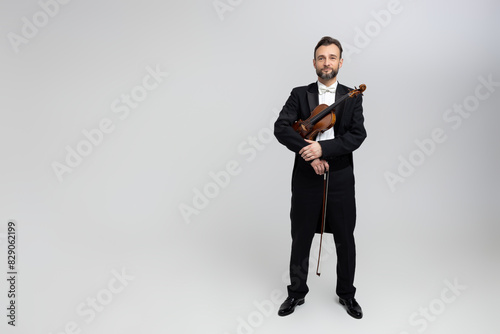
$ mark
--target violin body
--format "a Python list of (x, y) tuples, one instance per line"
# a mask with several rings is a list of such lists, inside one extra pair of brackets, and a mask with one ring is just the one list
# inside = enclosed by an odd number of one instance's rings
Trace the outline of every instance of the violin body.
[(293, 129), (301, 135), (305, 139), (314, 140), (318, 134), (323, 132), (333, 127), (335, 123), (336, 119), (335, 110), (333, 109), (314, 124), (314, 121), (318, 116), (323, 111), (329, 106), (325, 104), (321, 104), (314, 109), (309, 118), (304, 121), (300, 120), (296, 122), (292, 125)]

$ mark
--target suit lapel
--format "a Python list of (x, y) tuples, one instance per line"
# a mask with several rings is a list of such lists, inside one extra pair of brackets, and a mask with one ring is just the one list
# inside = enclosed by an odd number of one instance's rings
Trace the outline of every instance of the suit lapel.
[[(342, 102), (336, 109), (335, 107), (336, 122), (334, 126), (335, 134), (339, 134), (345, 127), (345, 125), (343, 121), (346, 117), (342, 117), (344, 112), (344, 108), (346, 101)], [(336, 94), (336, 101), (337, 101), (343, 96), (349, 92), (346, 87), (342, 85), (339, 83), (337, 87)]]
[(310, 109), (310, 114), (319, 104), (318, 87), (317, 83), (314, 83), (308, 86), (307, 95), (308, 104)]

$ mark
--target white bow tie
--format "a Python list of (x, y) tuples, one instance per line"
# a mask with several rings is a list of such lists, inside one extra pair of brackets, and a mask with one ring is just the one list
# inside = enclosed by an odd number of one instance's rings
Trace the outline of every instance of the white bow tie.
[(325, 94), (327, 92), (335, 94), (336, 90), (334, 87), (318, 86), (319, 94)]

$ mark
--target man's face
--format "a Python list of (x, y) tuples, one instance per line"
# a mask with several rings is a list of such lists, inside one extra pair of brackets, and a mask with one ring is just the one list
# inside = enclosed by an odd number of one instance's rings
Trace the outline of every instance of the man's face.
[(313, 60), (313, 64), (316, 70), (318, 77), (324, 80), (330, 80), (336, 77), (340, 68), (342, 67), (343, 59), (340, 59), (340, 50), (336, 45), (332, 44), (327, 46), (320, 46), (316, 51), (315, 59)]

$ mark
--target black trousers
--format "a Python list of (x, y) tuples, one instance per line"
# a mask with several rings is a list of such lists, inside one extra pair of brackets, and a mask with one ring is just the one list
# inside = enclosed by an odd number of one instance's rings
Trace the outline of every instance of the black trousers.
[[(287, 288), (289, 297), (302, 298), (308, 293), (307, 279), (309, 266), (309, 259), (312, 241), (322, 219), (321, 214), (322, 209), (324, 177), (309, 172), (313, 169), (308, 165), (309, 170), (303, 175), (295, 175), (292, 185), (291, 222), (291, 230), (292, 240), (290, 266), (290, 284)], [(337, 275), (336, 294), (340, 297), (346, 299), (354, 297), (356, 289), (353, 284), (354, 280), (356, 256), (354, 234), (356, 214), (353, 167), (349, 165), (348, 167), (334, 171), (330, 171), (328, 190), (327, 213), (325, 231), (333, 233), (337, 256)], [(323, 236), (328, 237), (329, 233)]]

